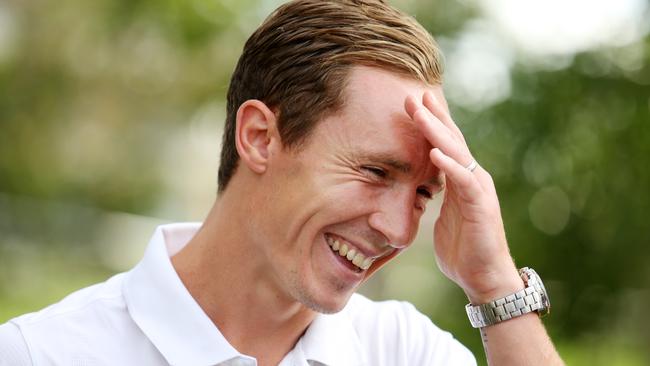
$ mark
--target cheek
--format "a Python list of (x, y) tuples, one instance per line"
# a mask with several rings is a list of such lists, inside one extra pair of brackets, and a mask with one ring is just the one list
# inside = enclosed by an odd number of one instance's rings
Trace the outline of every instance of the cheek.
[(334, 214), (343, 218), (356, 217), (366, 215), (372, 212), (381, 195), (381, 190), (365, 182), (357, 181), (352, 181), (330, 188), (323, 196), (324, 202), (322, 206), (327, 208)]

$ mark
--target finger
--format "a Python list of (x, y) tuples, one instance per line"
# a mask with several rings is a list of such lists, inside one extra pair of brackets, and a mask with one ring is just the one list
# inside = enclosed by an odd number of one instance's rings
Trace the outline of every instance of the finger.
[(423, 96), (422, 100), (422, 104), (460, 139), (465, 143), (465, 139), (462, 133), (458, 127), (452, 119), (445, 104), (441, 103), (441, 101), (430, 91), (426, 91)]
[(405, 103), (405, 108), (417, 126), (431, 144), (433, 146), (441, 149), (447, 155), (455, 159), (462, 164), (467, 165), (473, 160), (469, 151), (463, 140), (459, 141), (447, 127), (426, 108), (420, 107), (420, 104), (414, 101), (410, 96)]
[(413, 118), (413, 116), (421, 106), (421, 103), (418, 102), (416, 98), (409, 94), (405, 100), (405, 109), (408, 115), (412, 118)]
[[(433, 140), (439, 139), (435, 132), (438, 132), (442, 135), (447, 135), (451, 136), (451, 132), (438, 119), (432, 114), (414, 97), (409, 95), (405, 101), (405, 109), (407, 113), (416, 124), (422, 131), (429, 142), (433, 144)], [(431, 129), (426, 126), (431, 123), (440, 125), (438, 126), (431, 126)], [(419, 125), (423, 125), (428, 128), (423, 128)]]
[(430, 153), (430, 158), (433, 164), (435, 165), (444, 172), (448, 181), (454, 185), (455, 189), (462, 199), (471, 202), (476, 202), (483, 192), (481, 186), (476, 177), (473, 173), (460, 164), (454, 159), (445, 154), (439, 148), (433, 148)]

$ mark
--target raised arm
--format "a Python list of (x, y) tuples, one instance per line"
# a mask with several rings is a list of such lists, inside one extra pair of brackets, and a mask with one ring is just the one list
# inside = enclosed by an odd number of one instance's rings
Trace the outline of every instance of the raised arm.
[[(405, 102), (406, 111), (434, 148), (430, 151), (430, 160), (446, 175), (446, 187), (443, 205), (434, 229), (434, 246), (438, 265), (444, 274), (462, 288), (473, 305), (485, 304), (523, 290), (526, 286), (515, 265), (508, 248), (497, 195), (493, 181), (489, 173), (476, 163), (469, 150), (462, 134), (451, 118), (440, 88), (436, 87), (433, 92), (428, 91), (420, 98), (408, 97)], [(530, 312), (480, 329), (489, 364), (498, 366), (513, 365), (541, 365), (548, 366), (564, 364), (555, 349), (536, 311)]]

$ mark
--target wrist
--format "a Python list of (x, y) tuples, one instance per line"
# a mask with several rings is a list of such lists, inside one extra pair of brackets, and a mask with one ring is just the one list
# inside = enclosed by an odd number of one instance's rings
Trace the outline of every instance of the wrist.
[[(531, 268), (525, 267), (518, 270), (525, 288), (511, 293), (506, 296), (491, 299), (487, 301), (479, 297), (471, 297), (470, 301), (480, 302), (478, 304), (474, 303), (467, 304), (465, 308), (471, 324), (475, 328), (481, 328), (497, 324), (506, 320), (520, 317), (531, 312), (535, 312), (540, 316), (544, 316), (548, 314), (550, 310), (550, 303), (547, 292), (539, 275)], [(499, 291), (503, 290), (507, 287), (501, 287)]]
[(484, 275), (481, 282), (480, 287), (470, 288), (463, 289), (466, 295), (471, 303), (477, 305), (489, 302), (502, 297), (512, 294), (525, 288), (525, 284), (514, 265), (513, 265), (511, 270), (501, 272), (488, 276)]

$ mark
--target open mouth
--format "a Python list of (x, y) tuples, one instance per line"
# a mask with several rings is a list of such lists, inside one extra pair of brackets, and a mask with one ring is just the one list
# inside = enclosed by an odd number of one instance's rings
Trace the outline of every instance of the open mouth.
[(354, 271), (359, 272), (365, 271), (371, 266), (374, 261), (374, 258), (368, 258), (364, 255), (356, 248), (353, 245), (342, 238), (328, 233), (325, 237), (327, 243), (333, 252), (341, 257), (343, 263)]

